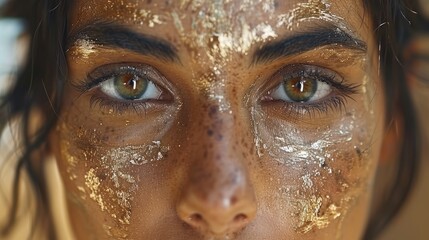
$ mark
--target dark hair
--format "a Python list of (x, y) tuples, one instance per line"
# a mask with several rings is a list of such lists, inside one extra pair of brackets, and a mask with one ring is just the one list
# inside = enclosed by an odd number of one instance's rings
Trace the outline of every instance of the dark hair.
[(373, 211), (363, 239), (374, 239), (382, 230), (396, 215), (406, 200), (416, 179), (419, 162), (420, 144), (420, 136), (418, 132), (418, 124), (414, 108), (405, 77), (406, 69), (403, 64), (403, 55), (407, 43), (414, 29), (412, 24), (418, 16), (412, 9), (415, 9), (416, 1), (411, 1), (381, 0), (377, 1), (367, 0), (365, 3), (366, 10), (373, 16), (373, 25), (375, 28), (376, 39), (379, 44), (380, 58), (385, 90), (387, 109), (386, 123), (387, 127), (392, 118), (396, 116), (402, 117), (401, 121), (403, 130), (402, 145), (396, 163), (393, 174), (394, 178), (387, 187), (388, 189), (382, 194), (380, 202)]
[[(11, 119), (15, 116), (22, 116), (22, 126), (25, 151), (18, 163), (15, 173), (13, 199), (13, 206), (10, 211), (9, 223), (1, 229), (0, 236), (5, 236), (14, 225), (17, 211), (18, 185), (21, 169), (25, 169), (31, 179), (32, 185), (37, 196), (39, 213), (43, 210), (45, 214), (36, 214), (35, 223), (45, 223), (46, 227), (51, 226), (47, 191), (43, 178), (44, 174), (41, 166), (43, 154), (33, 154), (37, 151), (43, 150), (48, 135), (55, 124), (60, 108), (64, 83), (67, 79), (67, 65), (64, 47), (66, 43), (67, 33), (68, 10), (72, 1), (60, 0), (15, 0), (9, 1), (4, 10), (3, 15), (7, 17), (16, 17), (24, 20), (27, 34), (30, 38), (30, 47), (25, 65), (19, 73), (13, 86), (5, 96), (1, 96), (0, 105), (0, 130)], [(380, 47), (381, 70), (383, 75), (387, 108), (386, 127), (393, 116), (402, 116), (403, 131), (402, 146), (399, 159), (395, 160), (396, 166), (393, 179), (387, 187), (387, 192), (382, 196), (382, 204), (378, 204), (372, 214), (363, 239), (374, 239), (395, 215), (403, 204), (414, 182), (418, 161), (418, 153), (419, 139), (414, 111), (405, 78), (404, 69), (401, 64), (403, 47), (411, 33), (411, 22), (414, 17), (412, 10), (413, 2), (405, 0), (363, 0), (365, 9), (372, 18), (376, 40)], [(34, 107), (38, 107), (46, 119), (43, 125), (34, 133), (30, 133), (30, 113)], [(55, 239), (54, 229), (50, 229), (50, 238)]]

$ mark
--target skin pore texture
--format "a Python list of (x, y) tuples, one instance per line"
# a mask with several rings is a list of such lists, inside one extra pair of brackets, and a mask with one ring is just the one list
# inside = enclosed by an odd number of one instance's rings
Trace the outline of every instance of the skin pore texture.
[(66, 52), (69, 66), (69, 78), (58, 124), (50, 140), (65, 185), (70, 219), (77, 239), (359, 239), (365, 226), (371, 198), (370, 194), (383, 135), (384, 110), (382, 88), (378, 73), (378, 52), (372, 38), (373, 29), (360, 1), (308, 0), (300, 1), (198, 0), (164, 1), (76, 0), (72, 6), (69, 18), (69, 41)]

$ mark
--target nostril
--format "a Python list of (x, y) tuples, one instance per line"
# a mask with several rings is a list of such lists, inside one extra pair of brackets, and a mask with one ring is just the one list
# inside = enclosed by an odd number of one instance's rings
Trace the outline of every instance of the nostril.
[(207, 228), (207, 223), (203, 216), (199, 213), (195, 213), (190, 215), (189, 216), (185, 222), (187, 222), (189, 225), (198, 229), (203, 229)]
[(249, 218), (244, 214), (238, 214), (234, 217), (233, 222), (236, 223), (241, 223), (247, 220)]
[(193, 223), (199, 223), (203, 222), (203, 216), (202, 218), (201, 214), (195, 213), (189, 216), (189, 220)]

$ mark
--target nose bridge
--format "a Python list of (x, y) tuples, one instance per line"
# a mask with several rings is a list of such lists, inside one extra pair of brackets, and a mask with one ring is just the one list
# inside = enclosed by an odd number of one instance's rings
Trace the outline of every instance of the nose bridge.
[(186, 222), (196, 228), (215, 233), (221, 233), (227, 231), (235, 231), (245, 225), (254, 217), (256, 210), (256, 205), (253, 191), (249, 177), (246, 161), (241, 150), (239, 135), (236, 130), (234, 116), (229, 112), (220, 111), (219, 106), (212, 104), (204, 108), (202, 119), (203, 124), (196, 124), (193, 129), (195, 134), (188, 146), (190, 146), (189, 153), (190, 166), (188, 170), (188, 180), (185, 185), (178, 207), (179, 216)]
[(238, 135), (235, 129), (234, 116), (228, 112), (222, 112), (216, 104), (208, 105), (203, 121), (205, 123), (198, 126), (198, 136), (194, 140), (191, 159), (192, 163), (190, 174), (189, 184), (195, 185), (195, 193), (210, 202), (215, 207), (220, 207), (226, 204), (231, 196), (243, 192), (249, 183), (246, 161), (243, 156), (239, 146)]

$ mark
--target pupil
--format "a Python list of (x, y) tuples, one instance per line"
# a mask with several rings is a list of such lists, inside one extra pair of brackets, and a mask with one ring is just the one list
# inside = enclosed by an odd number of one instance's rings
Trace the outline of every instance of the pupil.
[(305, 84), (305, 80), (303, 81), (301, 81), (296, 84), (296, 89), (298, 89), (300, 93), (304, 92)]
[(292, 101), (297, 102), (306, 102), (310, 100), (317, 90), (317, 80), (302, 78), (304, 77), (299, 77), (297, 78), (289, 79), (285, 81), (284, 85), (284, 89), (286, 94)]
[(124, 75), (117, 76), (115, 79), (115, 89), (118, 94), (123, 98), (127, 100), (134, 100), (140, 98), (145, 92), (147, 88), (148, 82), (149, 81), (145, 79), (133, 74), (122, 74)]
[(136, 86), (137, 86), (136, 80), (133, 79), (131, 80), (126, 83), (124, 83), (125, 87), (127, 84), (132, 90), (136, 90)]

